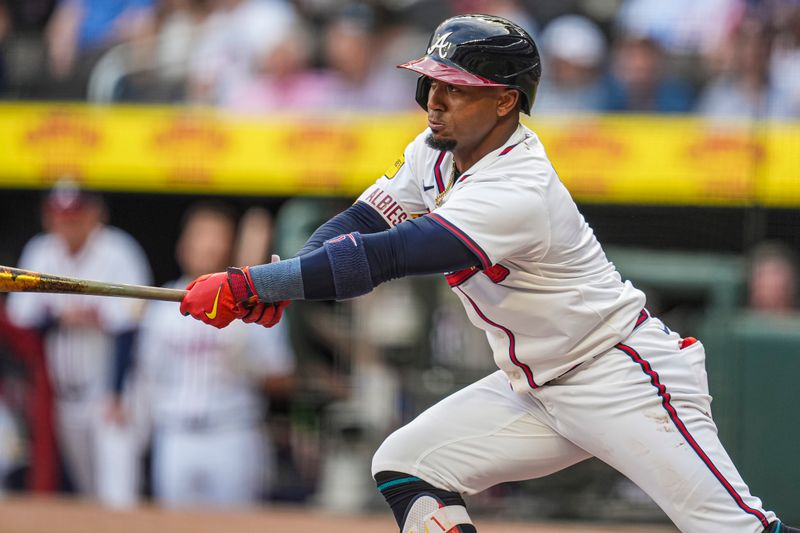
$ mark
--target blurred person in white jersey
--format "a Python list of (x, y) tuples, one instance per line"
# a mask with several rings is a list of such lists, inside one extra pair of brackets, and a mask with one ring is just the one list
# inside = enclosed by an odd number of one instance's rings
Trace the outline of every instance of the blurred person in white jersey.
[[(130, 363), (141, 304), (136, 300), (73, 294), (14, 293), (8, 297), (8, 313), (19, 326), (42, 330), (44, 337), (48, 371), (55, 393), (57, 439), (66, 470), (75, 489), (82, 494), (113, 504), (131, 504), (135, 498), (138, 482), (132, 464), (133, 436), (122, 409), (125, 370)], [(122, 230), (106, 224), (108, 213), (100, 195), (79, 188), (72, 182), (60, 181), (47, 196), (42, 207), (43, 233), (35, 236), (26, 244), (19, 261), (20, 268), (60, 275), (120, 283), (148, 284), (152, 281), (146, 255), (134, 238)]]
[[(138, 371), (148, 398), (153, 421), (153, 481), (156, 500), (165, 506), (176, 507), (204, 505), (231, 507), (255, 504), (268, 493), (272, 476), (271, 445), (263, 423), (267, 395), (283, 395), (290, 389), (294, 358), (284, 326), (272, 328), (248, 328), (244, 322), (220, 332), (179, 316), (173, 302), (153, 302), (148, 305), (137, 352)], [(186, 214), (176, 253), (183, 277), (167, 285), (181, 288), (200, 273), (221, 268), (231, 261), (236, 225), (233, 213), (223, 204), (202, 203), (192, 206)]]

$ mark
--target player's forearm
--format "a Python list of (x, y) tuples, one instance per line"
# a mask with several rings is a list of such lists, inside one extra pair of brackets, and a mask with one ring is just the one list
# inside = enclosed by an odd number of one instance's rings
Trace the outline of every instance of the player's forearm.
[(376, 211), (361, 202), (357, 202), (346, 210), (333, 217), (318, 228), (311, 236), (300, 251), (296, 254), (297, 258), (322, 247), (324, 242), (335, 237), (352, 232), (358, 232), (362, 234), (375, 233), (388, 229), (388, 225)]
[(424, 218), (404, 223), (392, 229), (368, 235), (352, 234), (343, 235), (325, 242), (323, 246), (305, 255), (281, 262), (251, 267), (250, 271), (256, 291), (262, 301), (277, 301), (290, 299), (327, 300), (352, 298), (369, 292), (380, 283), (405, 276), (448, 272), (479, 265), (478, 259), (457, 239), (437, 224)]
[[(373, 287), (372, 283), (367, 281), (370, 277), (368, 265), (362, 264), (348, 268), (332, 266), (327, 248), (323, 243), (323, 246), (302, 256), (278, 262), (250, 267), (249, 272), (259, 300), (266, 302), (276, 302), (286, 300), (340, 300), (354, 297), (369, 292)], [(354, 279), (358, 287), (346, 286), (349, 282), (351, 286)], [(338, 273), (338, 283), (334, 276), (334, 270)], [(354, 238), (360, 239), (360, 235), (356, 233)]]

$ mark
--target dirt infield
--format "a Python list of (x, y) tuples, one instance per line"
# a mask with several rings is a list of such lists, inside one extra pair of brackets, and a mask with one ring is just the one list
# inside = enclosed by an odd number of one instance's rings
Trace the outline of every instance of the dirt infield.
[[(169, 511), (147, 507), (129, 511), (111, 511), (88, 502), (51, 498), (12, 498), (0, 500), (0, 533), (261, 533), (395, 533), (397, 528), (388, 516), (343, 516), (327, 514), (307, 508), (263, 508), (256, 510), (230, 512), (186, 511)], [(480, 533), (543, 533), (556, 531), (560, 533), (675, 533), (674, 528), (654, 526), (629, 526), (539, 523), (505, 523), (489, 520), (479, 520)]]

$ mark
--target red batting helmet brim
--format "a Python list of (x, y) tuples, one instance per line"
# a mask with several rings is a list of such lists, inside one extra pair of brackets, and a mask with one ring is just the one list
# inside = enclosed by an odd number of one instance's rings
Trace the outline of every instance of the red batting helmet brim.
[(427, 55), (421, 58), (399, 65), (398, 68), (403, 68), (416, 72), (420, 74), (449, 84), (456, 85), (494, 87), (508, 87), (507, 84), (498, 83), (477, 75), (468, 72), (462, 69), (452, 65), (438, 61)]

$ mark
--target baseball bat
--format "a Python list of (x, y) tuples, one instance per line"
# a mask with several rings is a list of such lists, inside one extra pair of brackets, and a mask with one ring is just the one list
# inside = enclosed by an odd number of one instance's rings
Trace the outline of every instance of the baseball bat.
[(28, 292), (65, 293), (123, 297), (156, 300), (173, 301), (177, 302), (181, 301), (187, 291), (178, 289), (104, 282), (59, 276), (4, 266), (0, 266), (0, 292)]

